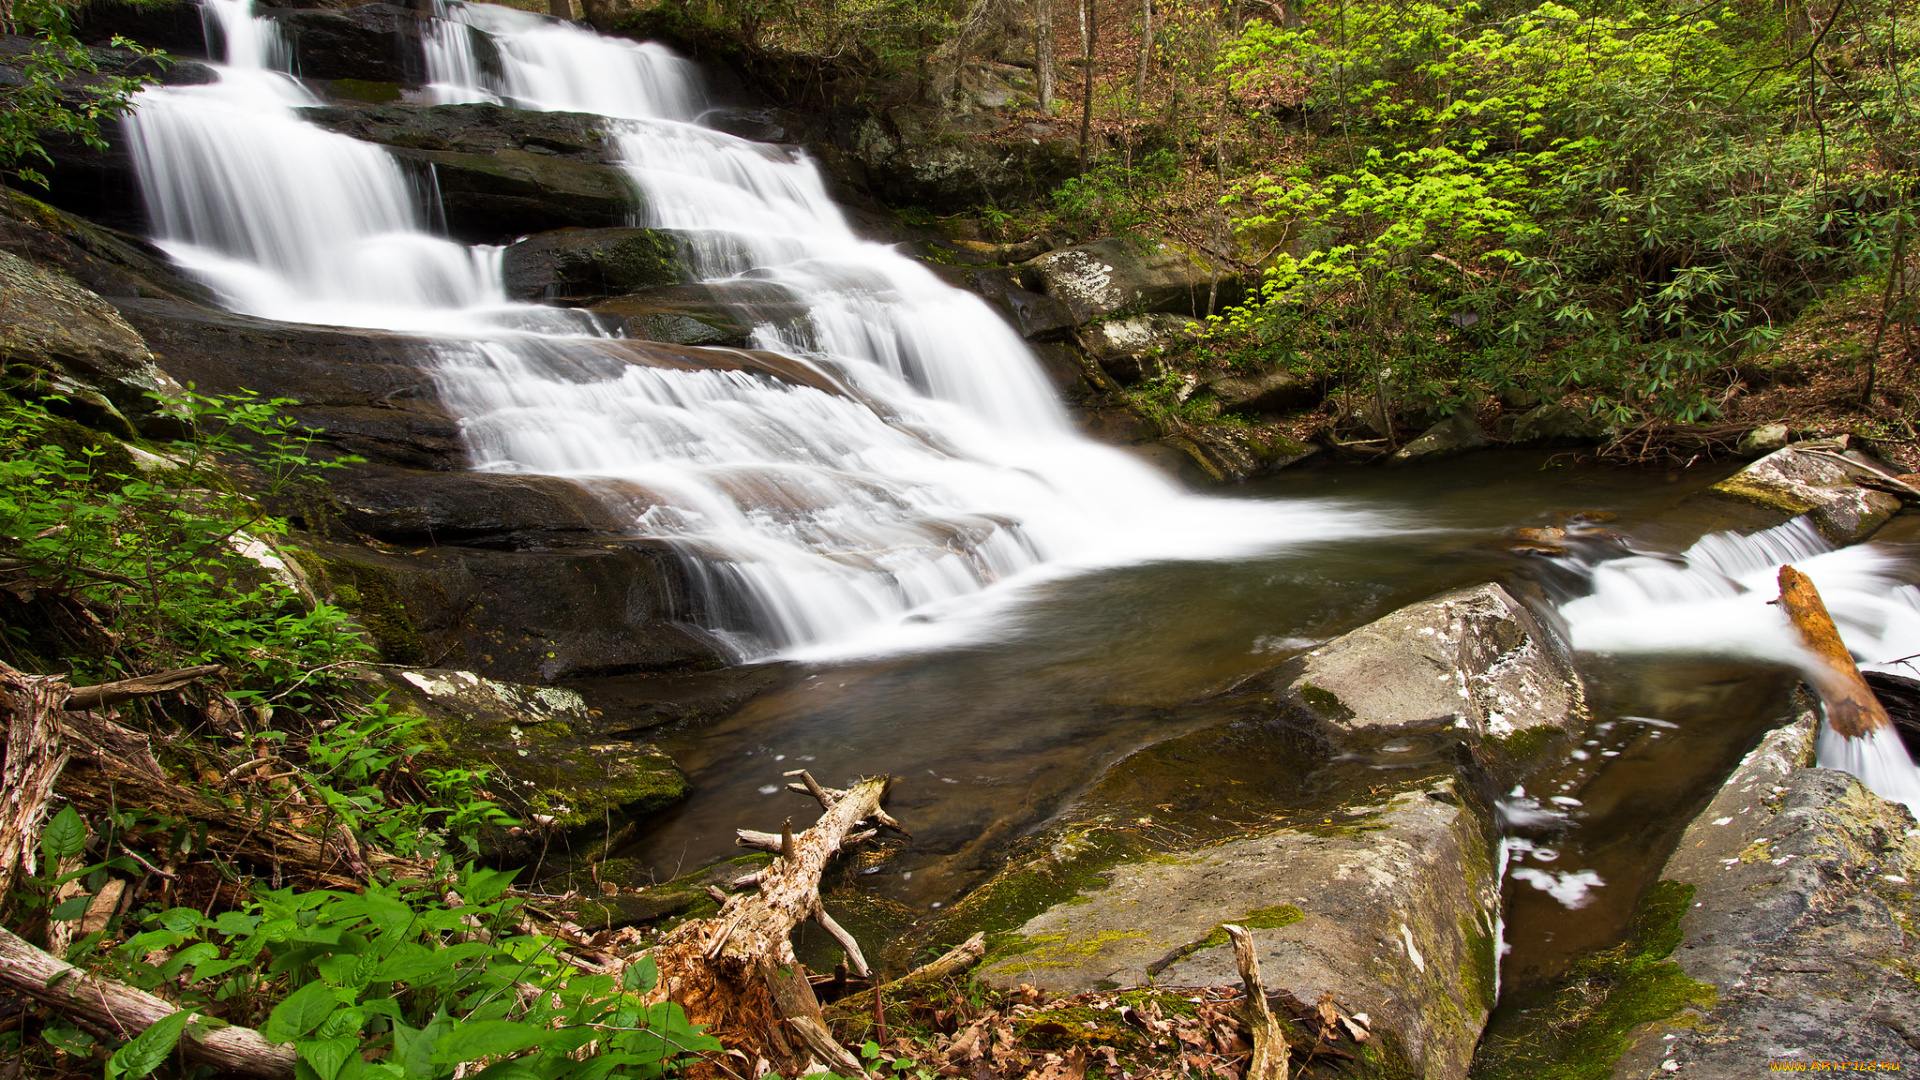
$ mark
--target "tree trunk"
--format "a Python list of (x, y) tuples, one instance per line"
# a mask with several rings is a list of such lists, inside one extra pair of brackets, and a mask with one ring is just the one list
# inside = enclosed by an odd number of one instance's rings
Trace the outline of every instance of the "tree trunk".
[(1142, 0), (1143, 17), (1141, 47), (1135, 87), (1136, 106), (1143, 105), (1146, 85), (1154, 41), (1153, 30), (1153, 0)]
[(1081, 0), (1080, 11), (1083, 52), (1083, 62), (1082, 113), (1079, 136), (1079, 170), (1083, 175), (1088, 169), (1095, 66), (1093, 55), (1097, 40), (1096, 14), (1093, 0)]
[(1053, 0), (1034, 0), (1036, 77), (1039, 102), (1042, 111), (1050, 114), (1054, 91)]
[(802, 770), (803, 783), (789, 786), (818, 798), (826, 811), (812, 827), (796, 836), (789, 825), (779, 834), (740, 830), (738, 843), (777, 854), (771, 865), (734, 883), (738, 886), (757, 885), (757, 892), (730, 895), (714, 917), (687, 923), (670, 933), (652, 951), (661, 977), (654, 996), (680, 1003), (694, 1023), (702, 1024), (731, 1047), (766, 1058), (782, 1075), (799, 1076), (819, 1062), (843, 1076), (865, 1075), (858, 1059), (837, 1043), (826, 1028), (819, 1004), (793, 951), (789, 936), (798, 923), (813, 918), (846, 946), (850, 969), (865, 975), (868, 967), (854, 940), (826, 915), (818, 890), (820, 877), (830, 859), (845, 848), (875, 835), (875, 829), (859, 830), (867, 822), (899, 828), (879, 807), (890, 781), (884, 777), (863, 780), (846, 790), (824, 789)]
[(16, 875), (37, 873), (36, 857), (41, 820), (55, 780), (62, 774), (68, 755), (58, 717), (58, 703), (69, 695), (64, 678), (28, 676), (0, 662), (0, 713), (4, 713), (7, 733), (4, 764), (0, 766), (0, 899), (14, 886)]
[[(179, 1011), (179, 1007), (161, 998), (125, 984), (94, 977), (0, 928), (0, 983), (16, 993), (53, 1007), (62, 1015), (120, 1039), (130, 1039), (158, 1021)], [(295, 1072), (295, 1054), (291, 1046), (271, 1043), (253, 1029), (210, 1023), (196, 1032), (191, 1024), (178, 1045), (185, 1058), (224, 1072), (264, 1080), (291, 1080)]]

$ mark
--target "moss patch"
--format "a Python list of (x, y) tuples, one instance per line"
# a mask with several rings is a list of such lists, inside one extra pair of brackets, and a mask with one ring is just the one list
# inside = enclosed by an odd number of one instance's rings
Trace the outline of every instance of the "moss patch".
[(1280, 905), (1251, 911), (1240, 917), (1216, 925), (1206, 938), (1183, 947), (1150, 965), (1148, 969), (1150, 974), (1157, 976), (1167, 968), (1196, 952), (1227, 945), (1231, 939), (1225, 928), (1229, 923), (1251, 929), (1277, 929), (1302, 921), (1305, 916), (1301, 909), (1293, 905)]
[(1677, 964), (1667, 959), (1681, 941), (1680, 923), (1696, 889), (1691, 885), (1663, 880), (1652, 887), (1641, 901), (1625, 943), (1577, 962), (1561, 985), (1497, 1013), (1476, 1054), (1470, 1074), (1476, 1080), (1600, 1080), (1610, 1076), (1632, 1030), (1642, 1024), (1672, 1020), (1691, 1007), (1710, 1005), (1716, 998), (1715, 988), (1687, 977)]
[(324, 587), (333, 602), (350, 612), (375, 640), (383, 657), (394, 664), (417, 665), (427, 661), (426, 647), (402, 599), (400, 584), (392, 570), (367, 564), (324, 558), (316, 553), (302, 552), (302, 561), (317, 566), (324, 576)]
[(1312, 684), (1302, 682), (1297, 691), (1302, 699), (1325, 718), (1336, 721), (1347, 721), (1353, 719), (1356, 714), (1335, 694)]

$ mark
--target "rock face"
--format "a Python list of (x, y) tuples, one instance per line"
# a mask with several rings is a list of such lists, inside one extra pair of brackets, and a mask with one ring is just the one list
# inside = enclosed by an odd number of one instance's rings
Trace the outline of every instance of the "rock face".
[(304, 112), (317, 125), (387, 146), (400, 161), (432, 173), (438, 183), (447, 229), (455, 238), (473, 242), (503, 243), (528, 234), (569, 227), (599, 228), (629, 225), (640, 208), (639, 195), (622, 170), (612, 165), (617, 153), (602, 135), (603, 119), (584, 114), (519, 111), (489, 104), (429, 106), (317, 107)]
[(882, 200), (896, 206), (922, 206), (937, 211), (956, 211), (1041, 197), (1078, 171), (1078, 145), (1067, 125), (1033, 123), (1010, 135), (1001, 133), (1004, 119), (989, 112), (962, 113), (941, 109), (902, 104), (875, 110), (848, 110), (830, 117), (828, 139), (843, 173)]
[(1420, 458), (1461, 452), (1466, 450), (1482, 448), (1488, 445), (1488, 439), (1472, 416), (1466, 412), (1455, 412), (1432, 426), (1393, 454), (1391, 460), (1404, 462)]
[(428, 717), (430, 730), (442, 745), (426, 753), (427, 763), (467, 768), (491, 766), (499, 777), (490, 786), (510, 812), (533, 824), (566, 834), (604, 831), (608, 821), (653, 812), (681, 800), (688, 791), (687, 780), (672, 760), (649, 744), (601, 737), (586, 702), (572, 690), (500, 682), (463, 670), (421, 669), (373, 677), (398, 710)]
[(1154, 243), (1131, 238), (1111, 238), (1049, 252), (1022, 265), (1044, 293), (1063, 302), (1078, 325), (1124, 313), (1167, 312), (1199, 317), (1206, 315), (1210, 292), (1215, 294), (1216, 309), (1237, 302), (1245, 285), (1231, 271), (1193, 250), (1173, 243)]
[(1214, 394), (1223, 410), (1231, 412), (1266, 413), (1282, 413), (1308, 409), (1319, 403), (1322, 395), (1317, 381), (1290, 371), (1279, 370), (1244, 376), (1228, 376), (1210, 381), (1206, 388)]
[(425, 81), (426, 67), (420, 32), (421, 16), (408, 7), (384, 3), (371, 3), (340, 10), (268, 10), (264, 12), (279, 24), (292, 48), (297, 73), (310, 78), (383, 81), (417, 85)]
[(1339, 826), (1280, 829), (1172, 858), (1125, 864), (1110, 871), (1106, 885), (1088, 890), (1026, 922), (979, 975), (986, 983), (1009, 989), (1023, 982), (1051, 992), (1066, 993), (1118, 985), (1215, 986), (1239, 983), (1233, 953), (1220, 924), (1237, 921), (1252, 928), (1269, 988), (1309, 1005), (1328, 992), (1348, 1012), (1368, 1013), (1387, 1064), (1429, 1078), (1462, 1078), (1493, 1003), (1500, 888), (1489, 815), (1449, 779), (1358, 809)]
[(977, 293), (993, 307), (1024, 337), (1031, 341), (1059, 341), (1070, 333), (1074, 323), (1070, 312), (1058, 299), (1031, 291), (1023, 285), (1018, 273), (1008, 268), (996, 266), (950, 266), (928, 264), (941, 278), (957, 288)]
[(1587, 719), (1584, 688), (1562, 644), (1527, 607), (1499, 584), (1458, 589), (1401, 609), (1311, 651), (1276, 670), (1277, 694), (1327, 729), (1342, 736), (1383, 737), (1439, 728), (1456, 728), (1472, 743), (1482, 743), (1496, 750), (1526, 732), (1574, 731)]
[(1887, 470), (1857, 451), (1847, 451), (1840, 442), (1810, 442), (1788, 446), (1762, 458), (1709, 489), (1712, 494), (1758, 504), (1790, 517), (1806, 514), (1828, 539), (1841, 546), (1865, 539), (1899, 510), (1901, 503), (1897, 496), (1859, 486), (1854, 479), (1858, 474)]
[(1686, 975), (1719, 991), (1713, 1003), (1635, 1031), (1613, 1074), (1619, 1080), (1665, 1075), (1724, 1079), (1752, 1075), (1758, 1062), (1909, 1062), (1920, 1042), (1920, 985), (1913, 980), (1920, 953), (1912, 928), (1920, 918), (1913, 885), (1920, 876), (1920, 832), (1905, 807), (1879, 799), (1846, 773), (1810, 767), (1815, 718), (1807, 712), (1796, 723), (1769, 735), (1745, 760), (1688, 829), (1662, 873), (1665, 879), (1694, 886), (1695, 892), (1680, 925), (1681, 943), (1671, 956)]
[(617, 325), (632, 337), (675, 344), (744, 348), (750, 343), (753, 326), (740, 305), (739, 294), (758, 285), (762, 304), (780, 306), (796, 317), (802, 312), (799, 306), (772, 286), (745, 281), (677, 286), (617, 297), (593, 305), (590, 310), (605, 321)]
[(0, 311), (6, 316), (0, 330), (0, 355), (10, 382), (16, 380), (29, 393), (65, 395), (68, 410), (77, 410), (91, 422), (131, 435), (135, 429), (176, 428), (164, 403), (152, 397), (183, 399), (186, 389), (158, 367), (139, 333), (100, 297), (61, 274), (45, 270), (0, 249)]
[(682, 259), (679, 241), (669, 232), (637, 228), (567, 229), (535, 235), (514, 243), (503, 252), (503, 272), (508, 296), (524, 300), (553, 300), (577, 302), (681, 284), (693, 278)]
[(1197, 337), (1203, 326), (1196, 320), (1186, 316), (1166, 313), (1154, 313), (1098, 322), (1082, 329), (1079, 336), (1084, 349), (1120, 385), (1130, 385), (1158, 375), (1162, 369), (1158, 357), (1166, 350)]
[(409, 546), (455, 544), (507, 549), (553, 544), (562, 537), (583, 540), (615, 539), (632, 532), (632, 518), (616, 514), (610, 505), (575, 482), (557, 477), (476, 472), (428, 472), (368, 465), (331, 479), (330, 489), (341, 519), (356, 531), (384, 542)]
[(1514, 423), (1510, 441), (1517, 445), (1548, 445), (1592, 442), (1605, 437), (1605, 427), (1591, 415), (1552, 402), (1540, 405), (1519, 417)]

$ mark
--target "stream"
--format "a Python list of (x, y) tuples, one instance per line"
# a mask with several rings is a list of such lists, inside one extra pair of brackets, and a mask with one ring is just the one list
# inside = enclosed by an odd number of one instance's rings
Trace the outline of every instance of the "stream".
[[(434, 191), (377, 147), (314, 127), (299, 112), (320, 100), (294, 76), (291, 50), (245, 0), (202, 0), (206, 20), (228, 52), (215, 84), (147, 90), (127, 127), (156, 243), (238, 312), (291, 322), (388, 329), (418, 335), (476, 469), (573, 477), (628, 514), (634, 536), (670, 542), (705, 591), (706, 629), (759, 671), (765, 687), (718, 722), (653, 735), (688, 771), (694, 796), (651, 822), (627, 852), (660, 881), (732, 854), (735, 827), (769, 828), (793, 810), (781, 773), (805, 766), (830, 783), (883, 771), (900, 777), (889, 806), (916, 836), (862, 885), (916, 913), (933, 912), (985, 878), (1006, 845), (1051, 821), (1134, 750), (1237, 720), (1208, 702), (1243, 679), (1398, 607), (1455, 586), (1498, 580), (1558, 607), (1581, 654), (1596, 723), (1589, 741), (1509, 794), (1506, 985), (1544, 984), (1580, 954), (1612, 944), (1685, 823), (1762, 731), (1785, 715), (1799, 657), (1761, 582), (1782, 560), (1799, 562), (1820, 584), (1857, 653), (1883, 663), (1920, 651), (1920, 614), (1901, 521), (1873, 543), (1837, 554), (1793, 526), (1747, 538), (1686, 500), (1730, 469), (1646, 470), (1575, 465), (1568, 454), (1492, 452), (1389, 469), (1312, 464), (1216, 497), (1195, 497), (1130, 454), (1079, 437), (1023, 341), (977, 297), (951, 288), (905, 254), (856, 236), (804, 154), (712, 131), (697, 69), (668, 52), (493, 5), (438, 4), (429, 32), (430, 98), (605, 115), (643, 207), (638, 224), (677, 231), (701, 279), (760, 283), (786, 300), (755, 313), (755, 345), (805, 367), (807, 384), (739, 370), (674, 368), (580, 312), (508, 300), (497, 247), (459, 245), (432, 230)], [(1513, 529), (1554, 525), (1579, 512), (1608, 525), (1562, 554), (1515, 551)], [(1137, 808), (1197, 836), (1218, 825), (1225, 801), (1191, 812), (1168, 792), (1139, 791)], [(1324, 763), (1284, 757), (1235, 764), (1266, 774), (1259, 798), (1282, 800)], [(594, 702), (620, 702), (635, 680), (604, 679), (579, 687)], [(1905, 798), (1913, 766), (1889, 760), (1880, 786)]]

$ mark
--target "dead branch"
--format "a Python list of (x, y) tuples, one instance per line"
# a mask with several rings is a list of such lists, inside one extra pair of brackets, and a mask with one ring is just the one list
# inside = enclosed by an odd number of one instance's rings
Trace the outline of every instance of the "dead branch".
[(56, 703), (66, 696), (66, 685), (62, 678), (30, 676), (0, 662), (0, 710), (6, 714), (7, 734), (4, 765), (0, 765), (0, 897), (12, 888), (17, 873), (35, 874), (40, 824), (48, 798), (68, 759)]
[(799, 788), (820, 802), (825, 812), (813, 826), (795, 835), (790, 824), (779, 834), (741, 830), (739, 843), (779, 854), (758, 876), (757, 892), (731, 894), (715, 917), (683, 924), (652, 950), (661, 975), (655, 995), (679, 1002), (694, 1022), (705, 1025), (729, 1046), (765, 1058), (783, 1075), (801, 1075), (819, 1062), (846, 1076), (863, 1074), (858, 1060), (832, 1039), (806, 975), (794, 956), (790, 934), (802, 920), (815, 919), (847, 947), (850, 966), (863, 970), (867, 966), (852, 938), (826, 915), (819, 893), (820, 878), (831, 857), (873, 832), (859, 827), (880, 817), (880, 804), (890, 780), (872, 777), (844, 790), (826, 789), (806, 775)]
[(82, 710), (102, 708), (141, 697), (177, 690), (197, 680), (224, 674), (225, 670), (222, 665), (200, 665), (91, 686), (73, 688), (62, 706), (68, 710)]
[(1849, 738), (1863, 737), (1878, 729), (1892, 727), (1889, 715), (1859, 672), (1810, 578), (1791, 566), (1781, 566), (1778, 577), (1781, 594), (1779, 600), (1802, 639), (1821, 667), (1811, 681), (1821, 696), (1828, 722), (1836, 733)]
[(985, 933), (977, 933), (935, 960), (912, 970), (900, 978), (846, 997), (834, 1003), (832, 1009), (836, 1018), (856, 1018), (865, 1014), (873, 1007), (871, 1003), (881, 994), (939, 982), (964, 974), (986, 957)]
[[(32, 945), (0, 927), (0, 984), (120, 1038), (130, 1038), (180, 1009), (173, 1003), (128, 985), (92, 976)], [(210, 1020), (202, 1030), (190, 1030), (180, 1041), (180, 1051), (189, 1059), (227, 1073), (267, 1080), (292, 1080), (296, 1059), (292, 1046), (272, 1044), (251, 1028), (218, 1025)]]
[(1282, 1025), (1272, 1012), (1267, 1001), (1257, 954), (1250, 933), (1241, 926), (1229, 924), (1222, 927), (1232, 940), (1237, 965), (1247, 993), (1246, 1018), (1253, 1040), (1253, 1050), (1245, 1074), (1246, 1080), (1288, 1080), (1290, 1050)]

